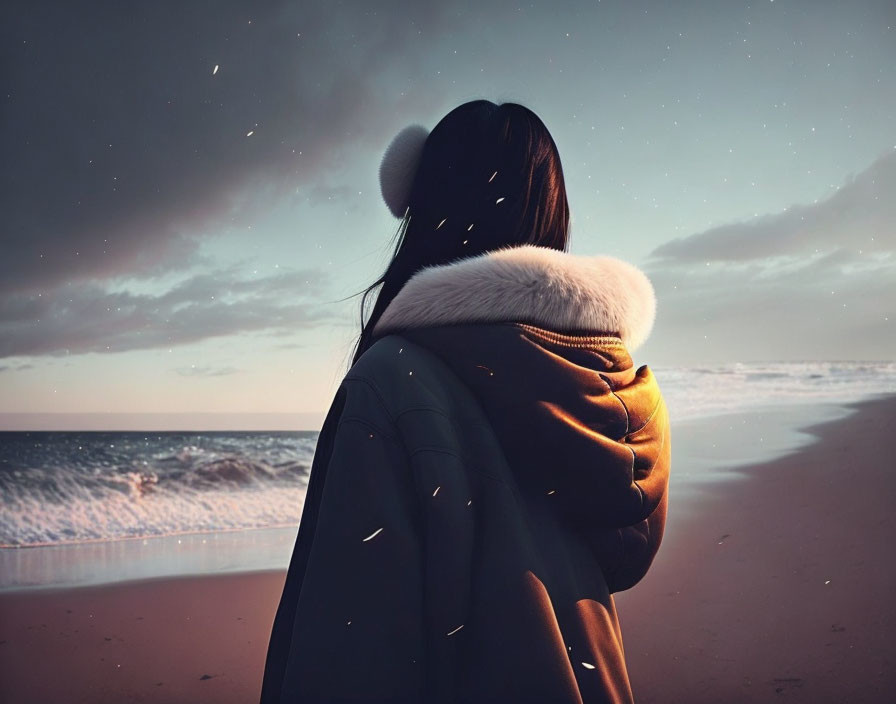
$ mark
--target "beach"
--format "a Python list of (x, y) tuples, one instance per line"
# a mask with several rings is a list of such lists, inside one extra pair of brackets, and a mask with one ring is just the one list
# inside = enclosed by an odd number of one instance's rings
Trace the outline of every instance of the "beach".
[(692, 510), (681, 514), (643, 581), (630, 591), (616, 595), (630, 677), (637, 703), (769, 702), (784, 699), (821, 704), (844, 702), (853, 704), (893, 702), (896, 689), (896, 562), (891, 544), (896, 525), (896, 463), (885, 442), (896, 430), (896, 397), (855, 404), (856, 414), (809, 429), (819, 440), (793, 454), (742, 470), (746, 480), (727, 482), (702, 490)]
[[(896, 644), (896, 562), (888, 545), (896, 525), (891, 506), (896, 495), (896, 465), (884, 441), (896, 428), (896, 395), (848, 405), (855, 411), (807, 428), (817, 439), (774, 459), (709, 473), (720, 453), (759, 457), (759, 438), (727, 417), (706, 421), (681, 437), (694, 466), (683, 466), (673, 426), (673, 472), (685, 477), (694, 469), (693, 481), (675, 482), (664, 543), (647, 576), (631, 590), (616, 595), (630, 677), (637, 703), (768, 702), (779, 698), (821, 704), (837, 702), (890, 702), (896, 687), (892, 661)], [(269, 631), (285, 576), (282, 569), (252, 572), (154, 579), (70, 588), (17, 590), (0, 594), (0, 700), (9, 704), (32, 702), (184, 702), (248, 703), (257, 701)], [(700, 457), (700, 446), (713, 450)]]
[(156, 702), (160, 703), (217, 702), (224, 704), (257, 701), (269, 633), (284, 576), (280, 571), (147, 580), (81, 588), (22, 592), (0, 596), (0, 700), (6, 704), (31, 702), (94, 703)]

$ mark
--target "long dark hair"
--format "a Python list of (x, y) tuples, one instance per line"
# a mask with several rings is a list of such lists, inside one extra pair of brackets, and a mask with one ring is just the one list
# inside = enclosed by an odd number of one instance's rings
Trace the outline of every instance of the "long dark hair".
[[(507, 246), (530, 244), (567, 251), (569, 231), (569, 209), (561, 163), (555, 142), (539, 117), (526, 107), (515, 103), (496, 104), (486, 100), (475, 100), (453, 109), (435, 126), (426, 139), (410, 192), (409, 206), (397, 230), (394, 254), (384, 274), (363, 292), (361, 304), (361, 331), (350, 363), (352, 367), (372, 343), (372, 331), (383, 312), (412, 275), (424, 267), (439, 265)], [(364, 321), (367, 298), (378, 285), (383, 284), (368, 321)]]

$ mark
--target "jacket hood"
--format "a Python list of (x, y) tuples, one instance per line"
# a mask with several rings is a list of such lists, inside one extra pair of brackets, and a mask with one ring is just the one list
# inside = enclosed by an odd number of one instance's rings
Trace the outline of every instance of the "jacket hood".
[(571, 519), (593, 528), (616, 528), (644, 521), (663, 499), (668, 476), (668, 416), (656, 381), (647, 365), (635, 370), (630, 353), (646, 340), (654, 323), (656, 302), (652, 285), (644, 273), (630, 264), (609, 256), (583, 256), (532, 245), (519, 245), (417, 271), (394, 298), (374, 328), (374, 338), (395, 333), (439, 356), (475, 394), (493, 427), (523, 491), (543, 495)]

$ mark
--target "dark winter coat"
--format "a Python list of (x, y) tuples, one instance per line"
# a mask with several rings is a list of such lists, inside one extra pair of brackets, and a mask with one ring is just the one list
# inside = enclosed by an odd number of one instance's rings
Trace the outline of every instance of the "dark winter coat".
[(653, 289), (641, 271), (612, 257), (585, 257), (529, 245), (495, 251), (418, 272), (394, 299), (375, 328), (377, 338), (342, 381), (320, 433), (297, 540), (271, 636), (262, 692), (262, 704), (345, 702), (554, 702), (561, 704), (633, 701), (612, 592), (631, 588), (644, 576), (660, 544), (666, 515), (670, 452), (668, 414), (656, 381), (648, 366), (634, 367), (630, 354), (649, 334), (656, 310)]

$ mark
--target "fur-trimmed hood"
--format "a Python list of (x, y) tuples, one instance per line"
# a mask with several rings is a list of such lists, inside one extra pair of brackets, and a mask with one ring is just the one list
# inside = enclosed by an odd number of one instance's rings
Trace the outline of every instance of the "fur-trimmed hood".
[(411, 328), (471, 322), (523, 322), (561, 332), (613, 335), (619, 336), (630, 351), (634, 351), (647, 339), (655, 319), (656, 301), (653, 288), (647, 276), (635, 266), (614, 257), (576, 255), (549, 248), (527, 244), (495, 250), (442, 265), (423, 268), (411, 277), (386, 309), (374, 328), (374, 337)]

